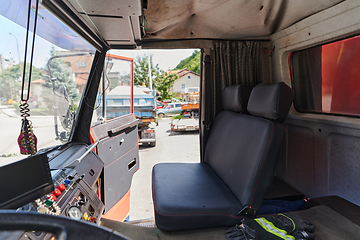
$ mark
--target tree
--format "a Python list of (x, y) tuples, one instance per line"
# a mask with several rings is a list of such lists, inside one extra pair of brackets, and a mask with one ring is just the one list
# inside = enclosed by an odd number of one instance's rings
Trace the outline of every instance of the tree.
[[(153, 86), (156, 90), (160, 92), (159, 100), (168, 99), (172, 97), (170, 90), (174, 82), (178, 77), (176, 74), (166, 74), (162, 69), (161, 71), (157, 63), (154, 67), (152, 60), (152, 56), (150, 56), (150, 60)], [(134, 81), (135, 85), (141, 85), (144, 83), (149, 88), (149, 56), (140, 57), (138, 56), (134, 63)]]
[[(137, 56), (137, 57), (134, 63), (134, 84), (137, 85), (142, 85), (144, 82), (147, 87), (149, 87), (149, 57), (147, 56), (143, 57)], [(163, 71), (159, 68), (157, 63), (154, 67), (152, 56), (150, 56), (151, 68), (153, 83), (156, 82), (161, 81), (163, 73)]]
[[(14, 100), (20, 100), (20, 94), (22, 83), (22, 81), (19, 64), (18, 64), (14, 66), (6, 69), (0, 73), (0, 90), (1, 88), (0, 96), (10, 100), (11, 96)], [(33, 81), (42, 78), (42, 74), (40, 70), (41, 69), (35, 68), (37, 67), (32, 66), (32, 72), (31, 81)], [(26, 67), (25, 83), (27, 83), (28, 76), (30, 68), (29, 64), (27, 64)], [(27, 89), (27, 86), (25, 86), (25, 89)], [(23, 62), (21, 65), (24, 66)], [(31, 87), (30, 90), (31, 92)]]
[(130, 86), (130, 73), (126, 74), (120, 77), (121, 83), (125, 84), (126, 86)]
[(19, 91), (21, 88), (20, 70), (19, 65), (14, 65), (16, 66), (10, 67), (1, 72), (0, 77), (0, 81), (1, 97), (3, 98), (9, 99), (13, 98), (14, 100), (19, 98)]
[(199, 50), (195, 50), (191, 56), (181, 61), (180, 62), (175, 68), (176, 69), (182, 69), (186, 68), (189, 70), (200, 74), (200, 59), (201, 53)]
[[(52, 73), (52, 77), (56, 79), (54, 82), (55, 84), (55, 88), (56, 90), (63, 86), (66, 88), (66, 91), (68, 98), (71, 102), (73, 101), (77, 102), (80, 98), (80, 96), (76, 87), (76, 85), (71, 76), (71, 71), (69, 71), (69, 66), (65, 64), (64, 60), (61, 58), (53, 58), (50, 63), (50, 68)], [(50, 74), (46, 65), (45, 72), (48, 74), (45, 77), (46, 82), (42, 85), (48, 88), (52, 89), (52, 82), (50, 78)], [(60, 54), (56, 51), (54, 46), (53, 45), (50, 51), (50, 56), (52, 57), (57, 56)]]
[(172, 87), (174, 83), (178, 78), (177, 74), (170, 74), (164, 73), (163, 76), (162, 81), (156, 82), (155, 83), (155, 87), (160, 93), (159, 101), (160, 100), (170, 99), (172, 98), (174, 94), (170, 92), (171, 88)]

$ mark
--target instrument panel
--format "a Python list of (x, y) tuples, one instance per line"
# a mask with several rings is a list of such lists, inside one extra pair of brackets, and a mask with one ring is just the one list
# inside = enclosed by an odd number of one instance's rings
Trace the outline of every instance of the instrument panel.
[[(46, 153), (48, 157), (50, 171), (54, 188), (54, 190), (35, 200), (19, 208), (18, 210), (25, 211), (34, 211), (42, 214), (59, 215), (82, 221), (87, 221), (99, 225), (102, 214), (104, 210), (104, 205), (98, 195), (98, 180), (103, 168), (103, 162), (92, 150), (94, 146), (87, 146), (83, 144), (75, 144), (71, 143), (51, 150)], [(25, 231), (19, 239), (55, 239), (52, 233), (36, 231)]]

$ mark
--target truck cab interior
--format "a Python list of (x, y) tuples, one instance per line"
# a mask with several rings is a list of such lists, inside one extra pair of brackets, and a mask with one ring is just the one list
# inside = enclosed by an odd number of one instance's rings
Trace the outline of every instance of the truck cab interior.
[[(41, 0), (38, 13), (45, 9), (75, 32), (92, 50), (93, 61), (68, 139), (64, 144), (40, 151), (35, 155), (13, 164), (2, 166), (0, 171), (14, 182), (14, 186), (22, 185), (24, 181), (31, 182), (33, 174), (46, 174), (33, 185), (18, 191), (5, 188), (7, 197), (0, 198), (0, 238), (35, 239), (41, 238), (48, 239), (52, 236), (41, 232), (52, 232), (60, 239), (226, 239), (226, 230), (246, 219), (255, 218), (264, 199), (300, 200), (307, 199), (303, 209), (293, 213), (315, 225), (315, 239), (359, 239), (360, 233), (360, 98), (359, 92), (360, 86), (360, 2), (355, 0), (288, 1), (204, 0)], [(199, 121), (200, 155), (199, 164), (160, 164), (155, 166), (152, 175), (155, 226), (148, 228), (115, 220), (114, 216), (125, 210), (119, 207), (119, 200), (128, 195), (133, 174), (139, 169), (138, 122), (133, 113), (133, 101), (128, 115), (93, 124), (91, 117), (99, 104), (97, 94), (105, 89), (101, 87), (109, 50), (126, 49), (180, 49), (201, 48), (200, 109)], [(46, 213), (46, 200), (35, 202), (51, 191), (62, 181), (67, 181), (66, 189), (56, 202), (62, 217)], [(0, 14), (11, 19), (5, 14), (12, 4), (35, 6), (35, 1), (19, 1), (7, 2)], [(41, 214), (21, 206), (31, 203), (44, 210)], [(29, 174), (29, 178), (17, 178), (5, 173)], [(68, 214), (81, 215), (79, 219), (70, 218)], [(40, 31), (38, 36), (46, 38), (46, 31)]]

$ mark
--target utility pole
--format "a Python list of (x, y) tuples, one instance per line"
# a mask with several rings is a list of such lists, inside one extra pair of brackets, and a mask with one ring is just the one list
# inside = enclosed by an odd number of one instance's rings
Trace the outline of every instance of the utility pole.
[(10, 32), (8, 33), (15, 38), (17, 46), (18, 58), (19, 62), (20, 74), (21, 78), (23, 78), (23, 73), (21, 63), (19, 50), (19, 46), (17, 38)]
[(13, 98), (12, 87), (11, 83), (10, 72), (9, 67), (7, 68), (8, 70), (9, 84), (10, 91), (11, 97), (11, 105), (13, 102)]
[(149, 53), (148, 51), (148, 53), (149, 59), (148, 57), (149, 61), (148, 63), (149, 65), (149, 87), (152, 91), (153, 90), (152, 85), (152, 75), (151, 60), (151, 55)]

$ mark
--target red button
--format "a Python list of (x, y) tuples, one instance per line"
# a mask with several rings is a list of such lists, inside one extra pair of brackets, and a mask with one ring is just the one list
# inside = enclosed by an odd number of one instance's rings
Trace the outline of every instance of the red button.
[(48, 199), (52, 201), (56, 201), (56, 196), (53, 194), (51, 194), (47, 196), (47, 200)]
[(62, 184), (61, 184), (56, 187), (62, 192), (65, 190), (65, 186)]
[(61, 195), (61, 191), (59, 189), (55, 189), (53, 192), (53, 194), (57, 197)]

